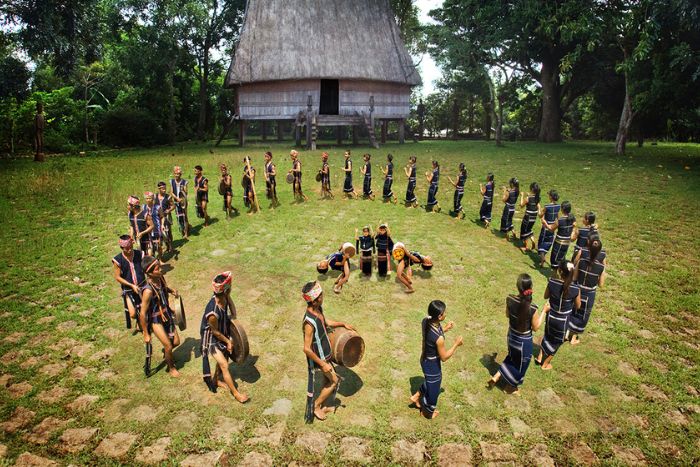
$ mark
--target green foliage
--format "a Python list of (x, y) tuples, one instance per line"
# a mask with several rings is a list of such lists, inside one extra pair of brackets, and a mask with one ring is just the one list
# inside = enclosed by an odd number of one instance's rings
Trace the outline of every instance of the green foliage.
[(143, 110), (127, 107), (121, 107), (107, 111), (103, 118), (103, 138), (109, 145), (120, 147), (149, 146), (159, 143), (163, 143), (163, 132), (156, 121), (151, 114)]

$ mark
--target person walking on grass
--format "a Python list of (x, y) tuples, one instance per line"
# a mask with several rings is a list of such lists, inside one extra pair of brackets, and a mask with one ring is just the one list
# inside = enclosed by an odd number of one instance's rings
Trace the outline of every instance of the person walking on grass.
[(153, 221), (150, 216), (148, 209), (142, 207), (139, 198), (135, 196), (129, 196), (128, 201), (128, 217), (130, 226), (129, 233), (144, 254), (148, 253), (150, 246), (150, 233), (154, 227)]
[[(200, 327), (201, 346), (203, 370), (203, 379), (211, 392), (216, 392), (218, 387), (229, 390), (235, 399), (241, 403), (247, 402), (249, 397), (238, 390), (229, 369), (228, 361), (232, 356), (234, 349), (231, 328), (231, 321), (236, 315), (236, 309), (230, 295), (230, 291), (232, 280), (232, 274), (229, 270), (214, 277), (212, 283), (213, 295), (205, 308)], [(210, 354), (216, 362), (216, 368), (212, 377), (209, 361)]]
[(426, 178), (429, 184), (428, 195), (426, 206), (426, 209), (432, 212), (440, 212), (441, 209), (438, 202), (436, 198), (439, 186), (439, 179), (440, 171), (439, 164), (437, 160), (432, 160), (432, 172), (426, 172)]
[(264, 155), (265, 163), (265, 168), (264, 173), (266, 184), (266, 194), (268, 199), (271, 200), (271, 210), (280, 205), (277, 197), (276, 186), (276, 167), (272, 160), (273, 158), (271, 151), (267, 151)]
[(194, 180), (194, 184), (196, 192), (196, 204), (197, 216), (204, 219), (204, 227), (209, 226), (209, 217), (207, 212), (208, 196), (208, 179), (203, 174), (203, 170), (201, 165), (196, 165), (194, 169), (195, 176)]
[(484, 223), (484, 227), (486, 228), (490, 225), (492, 218), (492, 209), (494, 190), (494, 173), (488, 173), (487, 175), (485, 184), (480, 184), (480, 190), (483, 198), (480, 210), (480, 221)]
[(385, 177), (382, 194), (384, 202), (392, 202), (396, 205), (398, 201), (392, 190), (393, 178), (393, 172), (394, 168), (393, 163), (393, 155), (388, 153), (387, 158), (387, 164), (385, 168), (380, 166), (381, 169)]
[(423, 416), (431, 420), (438, 416), (437, 403), (441, 388), (442, 376), (442, 367), (441, 363), (446, 361), (452, 357), (459, 346), (463, 345), (463, 336), (458, 336), (451, 348), (446, 348), (445, 333), (454, 328), (454, 322), (449, 322), (443, 329), (441, 322), (445, 320), (446, 314), (446, 306), (444, 302), (439, 300), (433, 300), (428, 306), (428, 316), (422, 319), (422, 347), (420, 363), (424, 376), (424, 381), (417, 392), (410, 397), (410, 402), (418, 408)]
[(153, 228), (149, 234), (150, 245), (148, 254), (156, 257), (160, 260), (162, 258), (163, 250), (162, 240), (163, 234), (162, 219), (163, 215), (160, 209), (160, 204), (156, 202), (154, 193), (150, 192), (145, 192), (144, 195), (146, 203), (144, 209), (148, 210), (148, 214), (151, 219), (153, 224)]
[(536, 182), (530, 183), (530, 193), (526, 195), (524, 191), (521, 195), (520, 207), (525, 207), (525, 211), (521, 225), (520, 234), (520, 239), (522, 243), (521, 251), (526, 252), (535, 249), (534, 234), (533, 232), (535, 223), (539, 214), (541, 208), (540, 203), (540, 187)]
[(449, 181), (455, 188), (454, 196), (453, 201), (453, 213), (456, 219), (464, 218), (464, 214), (463, 209), (461, 202), (464, 194), (464, 186), (466, 182), (467, 178), (467, 171), (464, 163), (460, 163), (458, 171), (457, 182), (454, 182), (448, 175), (447, 177)]
[(142, 296), (142, 312), (139, 317), (144, 338), (148, 351), (147, 362), (144, 369), (147, 377), (150, 375), (151, 332), (154, 333), (163, 346), (164, 356), (170, 376), (175, 377), (181, 376), (174, 365), (173, 354), (173, 348), (180, 345), (180, 338), (175, 325), (175, 317), (169, 305), (168, 294), (173, 294), (177, 299), (179, 296), (177, 290), (168, 287), (166, 283), (158, 260), (151, 256), (145, 256), (142, 260), (142, 268), (146, 276), (146, 283), (141, 292)]
[(517, 279), (516, 286), (518, 291), (518, 295), (507, 295), (505, 313), (509, 323), (509, 328), (507, 337), (508, 349), (508, 354), (495, 374), (488, 380), (487, 385), (489, 389), (493, 388), (501, 378), (508, 384), (507, 393), (518, 394), (531, 360), (533, 347), (533, 331), (536, 332), (541, 327), (541, 317), (537, 310), (537, 306), (532, 303), (533, 287), (531, 277), (527, 274), (520, 274)]
[(187, 180), (182, 178), (182, 170), (180, 166), (175, 166), (173, 170), (173, 178), (170, 180), (171, 196), (175, 205), (175, 210), (177, 219), (181, 234), (187, 240), (189, 233), (189, 225), (187, 213)]
[(551, 253), (550, 260), (551, 267), (555, 269), (558, 267), (559, 263), (566, 260), (566, 256), (573, 231), (576, 225), (576, 220), (571, 211), (571, 205), (568, 201), (564, 201), (561, 205), (560, 216), (551, 223), (548, 223), (544, 218), (542, 221), (543, 228), (545, 228), (551, 232), (556, 232), (556, 234)]
[(255, 212), (257, 212), (256, 193), (254, 189), (255, 177), (256, 171), (252, 164), (251, 160), (249, 156), (245, 156), (243, 160), (244, 165), (242, 181), (244, 191), (243, 196), (244, 205), (248, 208), (248, 214)]
[[(352, 326), (345, 323), (331, 320), (325, 316), (323, 309), (323, 292), (319, 281), (313, 281), (305, 284), (302, 290), (302, 296), (306, 303), (306, 310), (304, 315), (302, 327), (303, 331), (303, 351), (307, 360), (308, 375), (307, 394), (307, 403), (305, 417), (307, 423), (311, 423), (314, 417), (322, 421), (326, 419), (332, 408), (323, 406), (326, 401), (337, 388), (339, 384), (339, 378), (330, 362), (331, 358), (331, 348), (327, 327), (343, 327), (349, 330), (355, 330)], [(314, 398), (314, 375), (319, 369), (322, 373), (324, 378), (323, 386), (318, 396)]]
[(509, 187), (503, 187), (503, 195), (502, 200), (504, 203), (504, 207), (501, 220), (500, 232), (504, 233), (507, 241), (510, 240), (511, 234), (515, 239), (513, 220), (515, 209), (519, 196), (519, 182), (517, 178), (514, 177), (509, 180)]
[[(548, 192), (549, 202), (540, 212), (539, 217), (548, 223), (553, 223), (558, 217), (560, 209), (560, 205), (558, 203), (559, 196), (557, 191), (552, 189)], [(546, 261), (546, 256), (552, 246), (554, 239), (554, 233), (545, 227), (544, 222), (543, 224), (538, 239), (538, 254), (540, 258), (539, 268), (543, 267)]]
[(588, 237), (588, 243), (586, 247), (579, 250), (573, 259), (576, 268), (575, 283), (579, 286), (581, 294), (581, 306), (574, 309), (569, 321), (569, 339), (572, 345), (580, 344), (579, 335), (584, 332), (591, 315), (598, 287), (603, 287), (606, 275), (607, 257), (598, 233), (594, 231)]
[(119, 238), (119, 246), (122, 252), (112, 258), (113, 268), (113, 278), (120, 284), (126, 323), (126, 328), (131, 329), (133, 320), (138, 320), (141, 309), (141, 292), (140, 288), (145, 281), (145, 276), (141, 264), (142, 259), (146, 254), (142, 251), (133, 249), (134, 240), (131, 235), (121, 235)]
[(598, 233), (598, 227), (596, 223), (596, 216), (594, 212), (590, 211), (585, 213), (582, 221), (583, 225), (579, 227), (578, 224), (574, 226), (574, 230), (572, 234), (571, 240), (576, 241), (573, 252), (572, 261), (574, 261), (579, 251), (588, 248), (588, 237), (593, 233)]
[(371, 188), (371, 182), (372, 178), (371, 173), (371, 154), (367, 153), (363, 155), (364, 164), (361, 168), (360, 171), (363, 176), (363, 197), (372, 200), (375, 198)]
[(220, 176), (219, 191), (223, 198), (223, 209), (226, 214), (227, 219), (231, 217), (235, 209), (232, 205), (233, 194), (232, 185), (232, 177), (228, 170), (227, 166), (222, 163), (219, 166), (221, 175)]
[(354, 189), (352, 179), (352, 170), (351, 151), (347, 149), (344, 153), (344, 164), (343, 171), (345, 172), (345, 176), (343, 190), (347, 198), (351, 198), (355, 199), (359, 196)]
[(293, 188), (294, 196), (296, 201), (307, 201), (308, 197), (303, 193), (301, 181), (302, 181), (302, 165), (299, 159), (299, 152), (293, 149), (290, 153), (290, 157), (292, 161), (292, 169), (288, 172), (293, 175)]
[(535, 361), (544, 371), (552, 368), (551, 362), (555, 354), (566, 339), (569, 327), (568, 323), (573, 310), (581, 308), (581, 298), (579, 286), (573, 282), (575, 274), (574, 264), (563, 260), (557, 268), (557, 277), (549, 278), (544, 298), (548, 300), (544, 307), (540, 321), (546, 320), (545, 332), (540, 345), (541, 349), (539, 355)]
[(175, 208), (172, 198), (166, 191), (166, 182), (160, 181), (157, 186), (159, 191), (156, 195), (155, 202), (159, 205), (161, 216), (162, 236), (166, 246), (166, 253), (173, 253), (173, 243), (172, 226), (173, 228), (172, 212)]
[(405, 203), (407, 207), (410, 206), (414, 208), (418, 207), (417, 199), (415, 194), (417, 170), (416, 165), (417, 160), (416, 156), (411, 156), (407, 165), (404, 169), (405, 174), (408, 180), (405, 198)]
[(328, 162), (328, 158), (329, 156), (327, 152), (323, 152), (321, 156), (322, 162), (322, 166), (319, 172), (321, 177), (321, 192), (322, 198), (326, 199), (328, 198), (332, 199), (334, 197), (331, 190), (330, 179), (330, 168)]

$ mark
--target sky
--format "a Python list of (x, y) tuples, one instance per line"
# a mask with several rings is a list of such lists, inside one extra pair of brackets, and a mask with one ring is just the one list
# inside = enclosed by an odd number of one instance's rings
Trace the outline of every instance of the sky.
[[(419, 71), (423, 81), (422, 91), (422, 95), (426, 96), (432, 93), (435, 89), (434, 82), (438, 80), (442, 77), (442, 72), (431, 57), (427, 54), (423, 54), (419, 59), (420, 60)], [(416, 0), (415, 3), (419, 10), (419, 18), (422, 23), (430, 23), (434, 21), (427, 15), (431, 9), (439, 8), (443, 4), (443, 0)]]

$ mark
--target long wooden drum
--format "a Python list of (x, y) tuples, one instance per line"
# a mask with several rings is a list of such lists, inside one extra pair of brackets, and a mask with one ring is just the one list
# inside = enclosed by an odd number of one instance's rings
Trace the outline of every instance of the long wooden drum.
[(329, 338), (331, 345), (331, 356), (334, 363), (350, 368), (356, 366), (361, 360), (364, 354), (365, 346), (364, 341), (360, 335), (355, 332), (342, 327), (338, 327), (332, 329), (329, 333)]
[(175, 316), (176, 323), (181, 332), (186, 330), (187, 324), (185, 310), (182, 297), (181, 295), (173, 302), (172, 310)]
[(241, 322), (234, 318), (231, 322), (231, 337), (233, 341), (233, 353), (232, 357), (233, 361), (239, 364), (243, 363), (247, 358), (249, 354), (249, 345), (246, 332)]

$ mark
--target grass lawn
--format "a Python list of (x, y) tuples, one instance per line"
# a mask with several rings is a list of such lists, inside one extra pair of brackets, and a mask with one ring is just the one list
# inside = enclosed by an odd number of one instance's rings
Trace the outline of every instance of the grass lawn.
[[(269, 148), (282, 175), (290, 168), (289, 145), (250, 145), (242, 150), (229, 141), (212, 153), (205, 145), (112, 152), (94, 156), (52, 158), (40, 165), (27, 160), (0, 161), (0, 215), (5, 221), (0, 236), (0, 440), (8, 466), (25, 451), (69, 465), (135, 463), (146, 447), (165, 448), (168, 464), (174, 465), (191, 455), (222, 451), (221, 463), (260, 462), (336, 465), (361, 462), (406, 464), (417, 458), (436, 465), (451, 457), (455, 462), (576, 463), (687, 465), (700, 463), (700, 345), (700, 236), (700, 146), (685, 145), (631, 146), (627, 157), (615, 157), (612, 144), (574, 142), (558, 145), (513, 142), (502, 149), (485, 142), (433, 142), (389, 144), (373, 154), (375, 200), (342, 200), (342, 148), (329, 148), (335, 201), (319, 201), (320, 185), (312, 179), (320, 165), (320, 151), (301, 153), (308, 203), (292, 204), (291, 187), (279, 176), (280, 208), (269, 210), (262, 177), (257, 180), (263, 212), (225, 220), (216, 188), (220, 161), (234, 167), (234, 206), (242, 209), (242, 155), (251, 154), (260, 174), (263, 152)], [(494, 223), (488, 230), (476, 223), (480, 204), (479, 182), (492, 170), (499, 188), (515, 175), (525, 189), (534, 180), (546, 191), (555, 187), (580, 219), (586, 210), (595, 210), (609, 261), (607, 284), (598, 294), (591, 321), (579, 347), (562, 346), (548, 373), (531, 364), (519, 397), (484, 389), (495, 354), (499, 363), (507, 353), (504, 303), (521, 271), (534, 276), (535, 303), (541, 306), (549, 268), (536, 269), (534, 261), (496, 233), (503, 204), (494, 201)], [(190, 218), (196, 233), (184, 244), (174, 232), (179, 253), (167, 261), (169, 284), (183, 292), (190, 322), (175, 357), (183, 377), (174, 381), (163, 369), (149, 379), (143, 378), (143, 339), (124, 330), (122, 305), (109, 260), (119, 251), (116, 236), (127, 231), (126, 197), (155, 189), (156, 181), (168, 179), (173, 165), (181, 165), (188, 180), (199, 163), (211, 181), (210, 213), (216, 222), (202, 230), (190, 204)], [(363, 362), (344, 374), (337, 412), (326, 421), (304, 425), (306, 370), (302, 349), (303, 283), (318, 278), (323, 282), (326, 315), (355, 324), (367, 344)], [(229, 269), (234, 273), (232, 295), (250, 339), (251, 357), (245, 365), (232, 367), (240, 388), (251, 396), (251, 402), (240, 406), (227, 392), (209, 393), (201, 378), (199, 324), (214, 274)], [(352, 277), (339, 296), (331, 292), (334, 276), (318, 277), (314, 264), (354, 235), (355, 228), (389, 221), (393, 239), (434, 258), (432, 274), (416, 273), (414, 295), (406, 295), (393, 275), (387, 280), (361, 278), (355, 258)], [(460, 334), (466, 342), (443, 367), (443, 392), (439, 400), (440, 418), (428, 422), (407, 406), (408, 396), (420, 381), (420, 321), (432, 299), (443, 299), (456, 328), (447, 335), (448, 345)], [(402, 199), (407, 183), (401, 169), (411, 153), (418, 156), (418, 199), (425, 204), (430, 158), (441, 162), (440, 214), (381, 202), (381, 164), (393, 152), (396, 170), (394, 190)], [(449, 217), (453, 192), (445, 175), (455, 178), (459, 161), (470, 171), (463, 201), (467, 219)], [(360, 156), (365, 148), (354, 149), (355, 187), (361, 191)], [(519, 208), (514, 221), (518, 232), (523, 211)]]

